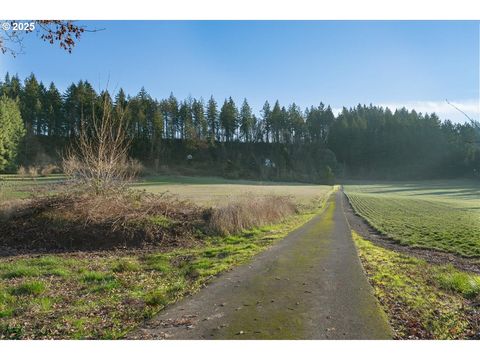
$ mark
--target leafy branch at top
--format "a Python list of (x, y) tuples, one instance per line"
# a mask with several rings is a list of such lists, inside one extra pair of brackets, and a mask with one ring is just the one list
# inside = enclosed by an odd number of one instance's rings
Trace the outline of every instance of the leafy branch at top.
[(35, 32), (40, 39), (51, 44), (57, 44), (70, 54), (84, 32), (96, 32), (104, 29), (88, 29), (86, 26), (78, 25), (73, 21), (69, 20), (44, 20), (26, 21), (34, 26), (28, 26), (20, 30), (14, 28), (14, 24), (19, 22), (12, 20), (7, 22), (10, 25), (8, 31), (4, 28), (0, 34), (0, 51), (5, 54), (9, 54), (15, 57), (24, 52), (24, 47), (23, 40), (25, 35)]

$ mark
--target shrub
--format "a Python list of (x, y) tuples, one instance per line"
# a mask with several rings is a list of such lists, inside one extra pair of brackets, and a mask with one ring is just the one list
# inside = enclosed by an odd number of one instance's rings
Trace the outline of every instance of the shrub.
[(208, 224), (208, 228), (216, 234), (223, 235), (227, 235), (240, 232), (247, 229), (277, 222), (297, 212), (297, 208), (290, 197), (270, 195), (270, 196), (259, 197), (252, 194), (248, 194), (244, 197), (234, 199), (226, 205), (213, 209)]
[(28, 176), (33, 177), (37, 177), (39, 174), (39, 168), (36, 166), (29, 166), (28, 169)]
[(124, 165), (126, 167), (125, 172), (128, 178), (135, 178), (139, 176), (141, 176), (145, 174), (146, 170), (144, 166), (139, 160), (135, 159), (131, 159), (127, 161), (126, 161)]
[(56, 165), (52, 164), (48, 164), (44, 166), (43, 166), (40, 172), (41, 175), (43, 176), (47, 176), (58, 172), (59, 170), (59, 169)]
[(62, 169), (63, 173), (73, 179), (77, 179), (80, 175), (79, 170), (80, 172), (81, 165), (80, 161), (74, 156), (68, 156), (63, 158), (62, 163)]
[(19, 167), (17, 171), (17, 174), (23, 177), (27, 176), (28, 173), (26, 168), (23, 165)]

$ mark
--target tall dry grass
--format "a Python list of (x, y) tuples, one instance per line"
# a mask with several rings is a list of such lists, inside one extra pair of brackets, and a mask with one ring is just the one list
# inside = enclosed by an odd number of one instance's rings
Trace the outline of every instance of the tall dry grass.
[(17, 173), (19, 176), (23, 177), (27, 176), (28, 172), (27, 167), (26, 169), (23, 165), (18, 168)]
[(29, 177), (33, 178), (38, 176), (39, 174), (40, 168), (38, 167), (39, 166), (34, 165), (27, 167), (21, 166), (18, 168), (17, 173), (19, 175), (22, 177)]
[(298, 209), (296, 205), (291, 197), (274, 195), (260, 196), (252, 194), (247, 194), (243, 196), (234, 198), (225, 205), (213, 209), (208, 223), (208, 227), (211, 232), (221, 235), (227, 235), (237, 233), (249, 229), (278, 222), (296, 213)]

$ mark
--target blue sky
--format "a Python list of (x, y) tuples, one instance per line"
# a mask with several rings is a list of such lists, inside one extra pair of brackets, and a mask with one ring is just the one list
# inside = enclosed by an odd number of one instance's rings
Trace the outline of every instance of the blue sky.
[(72, 82), (81, 79), (89, 80), (96, 89), (104, 89), (109, 78), (109, 89), (122, 87), (130, 94), (136, 94), (143, 85), (154, 98), (166, 98), (172, 91), (180, 100), (189, 96), (208, 98), (212, 93), (219, 102), (230, 95), (239, 103), (245, 96), (258, 113), (265, 99), (272, 103), (277, 99), (283, 104), (294, 102), (303, 107), (324, 102), (336, 109), (361, 103), (370, 103), (395, 107), (406, 106), (424, 112), (436, 111), (442, 118), (463, 121), (463, 117), (445, 103), (446, 97), (478, 120), (480, 113), (479, 90), (479, 22), (438, 21), (144, 21), (85, 21), (80, 23), (92, 28), (106, 29), (95, 33), (86, 33), (70, 55), (37, 39), (33, 34), (25, 37), (25, 53), (15, 58), (0, 54), (0, 72), (18, 73), (22, 79), (32, 72), (46, 84), (53, 80), (62, 91)]

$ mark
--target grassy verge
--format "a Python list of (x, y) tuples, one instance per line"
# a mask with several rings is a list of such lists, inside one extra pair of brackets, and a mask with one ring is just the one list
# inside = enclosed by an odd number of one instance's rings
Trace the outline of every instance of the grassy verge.
[(475, 338), (479, 336), (480, 312), (475, 305), (478, 301), (480, 290), (480, 277), (457, 270), (451, 266), (441, 266), (429, 264), (423, 260), (381, 248), (362, 238), (353, 231), (352, 235), (367, 275), (374, 289), (375, 294), (388, 316), (396, 337), (402, 339), (458, 339)]
[(169, 304), (188, 294), (196, 291), (214, 276), (248, 260), (286, 234), (311, 219), (320, 210), (317, 208), (308, 212), (292, 216), (277, 224), (244, 231), (239, 234), (225, 237), (210, 237), (200, 246), (192, 248), (181, 248), (167, 252), (80, 253), (67, 255), (14, 257), (0, 261), (0, 338), (20, 339), (59, 338), (73, 339), (84, 338), (107, 339), (121, 338), (125, 334)]

